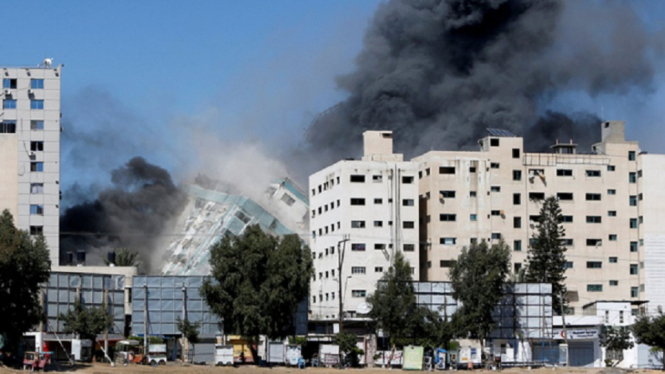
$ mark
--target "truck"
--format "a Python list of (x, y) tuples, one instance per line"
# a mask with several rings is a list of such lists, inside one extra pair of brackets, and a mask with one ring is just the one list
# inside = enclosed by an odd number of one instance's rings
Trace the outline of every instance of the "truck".
[(152, 366), (161, 365), (165, 365), (167, 361), (167, 354), (166, 356), (167, 351), (166, 344), (148, 344), (148, 352), (146, 356), (146, 362)]
[(234, 349), (233, 345), (226, 345), (217, 344), (215, 347), (215, 366), (230, 366), (234, 365)]

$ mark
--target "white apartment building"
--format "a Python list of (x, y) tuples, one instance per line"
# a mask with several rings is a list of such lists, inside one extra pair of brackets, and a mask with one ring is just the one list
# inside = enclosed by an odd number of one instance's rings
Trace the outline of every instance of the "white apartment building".
[(583, 305), (599, 300), (650, 300), (649, 308), (665, 305), (665, 192), (661, 186), (665, 176), (665, 156), (642, 153), (637, 142), (624, 140), (624, 122), (615, 121), (601, 123), (601, 141), (593, 146), (590, 153), (578, 153), (574, 142), (552, 145), (552, 153), (524, 153), (523, 148), (524, 140), (504, 130), (488, 129), (489, 135), (479, 141), (480, 152), (432, 151), (415, 158), (419, 166), (421, 281), (448, 281), (449, 267), (457, 258), (462, 248), (475, 241), (485, 240), (493, 244), (502, 239), (512, 248), (513, 271), (519, 270), (525, 262), (530, 238), (534, 235), (542, 200), (550, 196), (557, 196), (562, 210), (567, 262), (567, 283), (570, 306), (579, 313)]
[[(412, 267), (414, 279), (419, 279), (419, 259), (418, 255), (419, 233), (417, 197), (418, 193), (418, 164), (414, 162), (403, 162), (403, 154), (393, 154), (392, 131), (368, 131), (364, 134), (364, 155), (361, 160), (346, 160), (340, 161), (310, 176), (309, 180), (310, 224), (311, 235), (310, 246), (314, 260), (315, 274), (311, 282), (310, 295), (310, 320), (319, 321), (339, 319), (339, 282), (342, 281), (342, 295), (344, 318), (362, 317), (366, 296), (374, 292), (377, 282), (389, 268), (396, 252), (401, 250)], [(338, 273), (341, 250), (343, 254), (342, 273)]]
[(8, 209), (14, 217), (17, 227), (33, 234), (42, 233), (45, 237), (50, 253), (50, 258), (53, 265), (59, 265), (60, 144), (61, 118), (60, 106), (61, 66), (53, 68), (49, 65), (40, 67), (0, 68), (2, 81), (0, 117), (0, 210)]

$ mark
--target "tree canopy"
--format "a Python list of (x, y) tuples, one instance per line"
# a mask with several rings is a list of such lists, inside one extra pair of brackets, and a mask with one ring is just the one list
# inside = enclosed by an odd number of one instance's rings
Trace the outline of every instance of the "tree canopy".
[(263, 333), (272, 339), (285, 337), (291, 332), (293, 320), (298, 304), (306, 298), (309, 292), (309, 281), (313, 273), (313, 266), (310, 252), (297, 235), (286, 235), (281, 239), (264, 233), (258, 224), (246, 228), (243, 234), (237, 237), (227, 236), (212, 246), (210, 256), (212, 279), (204, 282), (201, 292), (213, 312), (223, 319), (224, 331), (228, 334), (237, 334), (251, 340), (255, 340)]
[(82, 339), (96, 340), (97, 335), (102, 333), (107, 329), (111, 327), (112, 321), (112, 317), (105, 307), (85, 307), (79, 297), (76, 297), (73, 307), (64, 314), (60, 312), (59, 319), (63, 321), (64, 327), (63, 333), (76, 334)]
[(658, 307), (657, 313), (651, 316), (647, 315), (638, 316), (632, 327), (632, 330), (638, 343), (647, 345), (659, 348), (663, 354), (663, 369), (665, 372), (665, 316), (661, 307)]
[[(130, 249), (126, 247), (122, 247), (117, 249), (113, 251), (115, 254), (115, 260), (113, 264), (120, 267), (127, 266), (135, 266), (137, 267), (141, 265), (141, 262), (139, 254), (130, 250)], [(103, 263), (108, 266), (112, 263), (109, 260), (105, 258)]]
[(8, 344), (15, 345), (22, 334), (38, 324), (40, 320), (45, 319), (44, 312), (39, 300), (40, 285), (48, 282), (51, 265), (46, 242), (42, 235), (32, 236), (27, 232), (16, 228), (11, 213), (5, 209), (0, 216), (0, 319), (0, 334), (4, 334), (8, 339)]
[(552, 283), (553, 313), (560, 313), (567, 305), (565, 280), (566, 248), (561, 241), (565, 236), (565, 230), (560, 223), (562, 219), (560, 207), (556, 197), (551, 196), (544, 201), (540, 211), (540, 216), (536, 232), (529, 246), (526, 265), (526, 282)]
[(505, 293), (505, 287), (510, 269), (510, 251), (507, 245), (502, 241), (489, 247), (486, 241), (473, 244), (468, 248), (464, 248), (456, 261), (451, 268), (450, 275), (453, 291), (453, 297), (461, 303), (454, 316), (460, 329), (459, 333), (465, 337), (481, 340), (481, 344), (488, 337), (494, 329), (495, 325), (492, 312)]
[(626, 326), (616, 326), (604, 325), (601, 333), (599, 336), (599, 342), (602, 347), (606, 348), (608, 358), (609, 357), (616, 357), (614, 358), (609, 358), (605, 361), (611, 362), (617, 360), (611, 366), (615, 366), (623, 360), (623, 350), (633, 349), (634, 345), (630, 335), (630, 328)]

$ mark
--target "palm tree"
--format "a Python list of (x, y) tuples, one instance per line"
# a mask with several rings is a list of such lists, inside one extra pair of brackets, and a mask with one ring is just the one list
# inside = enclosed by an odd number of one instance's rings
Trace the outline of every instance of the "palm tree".
[[(139, 254), (136, 252), (132, 252), (128, 247), (123, 247), (113, 251), (115, 254), (115, 260), (113, 264), (116, 266), (134, 266), (138, 267), (141, 263)], [(110, 265), (112, 263), (107, 259), (103, 259), (106, 266)]]

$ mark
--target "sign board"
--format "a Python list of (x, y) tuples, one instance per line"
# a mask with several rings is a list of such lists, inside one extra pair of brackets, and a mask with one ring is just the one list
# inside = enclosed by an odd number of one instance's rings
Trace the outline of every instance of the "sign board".
[(391, 350), (385, 351), (377, 351), (377, 355), (378, 357), (374, 360), (375, 364), (380, 365), (384, 365), (397, 366), (402, 365), (403, 361), (403, 351), (395, 351), (392, 357), (392, 360), (390, 359), (391, 355)]
[(338, 334), (339, 332), (339, 323), (334, 323), (333, 326), (333, 332), (334, 334)]
[(408, 346), (404, 348), (404, 359), (403, 370), (422, 370), (424, 350), (424, 348), (420, 346)]
[(286, 364), (292, 366), (297, 366), (300, 358), (302, 358), (301, 350), (301, 346), (299, 345), (288, 345), (286, 348)]
[(283, 342), (269, 342), (268, 347), (268, 362), (274, 364), (283, 364), (285, 361), (285, 348)]
[[(595, 339), (599, 337), (599, 332), (597, 328), (570, 328), (565, 331), (569, 340), (591, 339)], [(565, 335), (563, 329), (553, 329), (553, 338), (556, 340), (565, 340)]]

